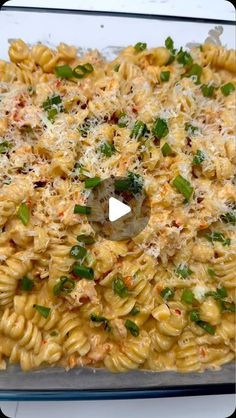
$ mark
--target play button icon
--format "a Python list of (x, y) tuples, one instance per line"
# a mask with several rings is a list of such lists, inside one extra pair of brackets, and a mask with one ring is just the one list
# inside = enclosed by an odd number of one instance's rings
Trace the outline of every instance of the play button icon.
[(112, 223), (113, 222), (119, 219), (130, 212), (131, 212), (131, 208), (130, 207), (119, 200), (113, 197), (109, 198), (109, 219)]
[(116, 241), (126, 240), (139, 234), (146, 226), (149, 220), (150, 214), (150, 206), (148, 196), (146, 195), (144, 186), (137, 175), (132, 177), (111, 177), (104, 180), (91, 190), (85, 205), (91, 208), (90, 212), (87, 216), (88, 221), (96, 233), (107, 240)]

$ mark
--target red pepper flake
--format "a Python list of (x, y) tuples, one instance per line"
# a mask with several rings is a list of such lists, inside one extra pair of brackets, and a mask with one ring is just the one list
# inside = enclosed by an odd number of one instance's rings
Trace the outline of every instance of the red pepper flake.
[(202, 347), (201, 346), (199, 351), (201, 356), (204, 357), (206, 356), (206, 352), (204, 348)]
[(64, 216), (64, 211), (63, 211), (59, 213), (58, 216)]
[(181, 315), (181, 310), (177, 308), (177, 309), (174, 310), (176, 314), (177, 315)]
[(61, 80), (57, 80), (55, 84), (57, 86), (55, 87), (60, 87), (61, 85)]
[(42, 340), (42, 344), (47, 344), (47, 340)]

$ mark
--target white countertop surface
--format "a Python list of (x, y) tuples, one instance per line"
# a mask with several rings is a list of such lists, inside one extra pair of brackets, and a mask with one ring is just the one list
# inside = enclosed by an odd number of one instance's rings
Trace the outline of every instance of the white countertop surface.
[[(157, 399), (121, 400), (105, 401), (42, 402), (1, 402), (0, 407), (5, 415), (12, 418), (64, 418), (67, 416), (70, 418), (98, 418), (107, 416), (110, 418), (163, 418), (225, 418), (231, 416), (235, 408), (235, 395), (219, 395), (217, 396), (203, 396)], [(12, 0), (7, 2), (8, 6), (17, 6), (44, 7), (89, 10), (121, 11), (179, 16), (202, 17), (231, 20), (235, 20), (235, 10), (233, 6), (229, 1), (221, 0), (108, 0)]]

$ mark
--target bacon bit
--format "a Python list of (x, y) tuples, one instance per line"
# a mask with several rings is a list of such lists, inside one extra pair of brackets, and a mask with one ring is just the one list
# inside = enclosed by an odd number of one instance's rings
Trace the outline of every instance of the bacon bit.
[(174, 311), (177, 315), (181, 315), (181, 310), (177, 308), (177, 309), (174, 310)]
[(125, 284), (128, 288), (131, 288), (133, 284), (133, 280), (131, 276), (127, 276), (123, 279)]
[(177, 220), (173, 220), (172, 222), (172, 226), (177, 227), (178, 228), (182, 226), (181, 222)]
[(133, 113), (137, 113), (138, 112), (137, 108), (133, 107), (132, 110)]

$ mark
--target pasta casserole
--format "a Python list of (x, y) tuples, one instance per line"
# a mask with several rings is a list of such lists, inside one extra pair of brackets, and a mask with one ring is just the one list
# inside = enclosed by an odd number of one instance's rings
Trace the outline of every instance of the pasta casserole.
[[(9, 52), (10, 62), (0, 60), (0, 369), (5, 369), (8, 364), (19, 364), (24, 371), (47, 366), (106, 368), (113, 372), (123, 372), (133, 369), (161, 371), (195, 372), (218, 368), (234, 359), (235, 343), (236, 225), (236, 129), (235, 106), (236, 52), (208, 43), (188, 50), (176, 48), (169, 36), (163, 46), (149, 49), (144, 41), (123, 49), (113, 61), (107, 61), (96, 49), (78, 56), (77, 48), (60, 43), (55, 50), (40, 43), (30, 47), (21, 39), (11, 41)], [(137, 236), (119, 241), (107, 240), (95, 233), (86, 216), (92, 209), (87, 204), (88, 194), (104, 180), (112, 176), (124, 178), (123, 190), (137, 196), (141, 190), (149, 197), (151, 210), (149, 222)]]

